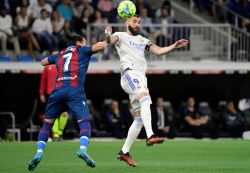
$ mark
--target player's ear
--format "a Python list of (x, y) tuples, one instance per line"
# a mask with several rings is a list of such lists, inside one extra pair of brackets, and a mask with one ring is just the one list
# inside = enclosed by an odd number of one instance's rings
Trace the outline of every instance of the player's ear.
[(82, 47), (86, 45), (86, 40), (84, 39), (81, 40), (76, 42), (77, 47), (78, 46), (81, 46)]
[(126, 19), (125, 23), (124, 24), (126, 28), (128, 27), (129, 23), (129, 19)]
[(125, 26), (128, 26), (130, 19), (126, 19), (125, 22)]

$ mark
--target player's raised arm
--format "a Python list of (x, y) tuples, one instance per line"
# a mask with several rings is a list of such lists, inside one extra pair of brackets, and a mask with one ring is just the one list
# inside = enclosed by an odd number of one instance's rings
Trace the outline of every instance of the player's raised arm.
[(149, 51), (152, 53), (156, 54), (157, 55), (161, 55), (166, 54), (174, 50), (175, 49), (187, 46), (189, 42), (189, 41), (185, 39), (180, 39), (182, 40), (179, 40), (173, 44), (169, 46), (165, 47), (160, 47), (154, 44), (153, 44), (149, 47)]
[(108, 25), (105, 29), (106, 40), (108, 44), (116, 44), (119, 40), (118, 36), (114, 35), (112, 35), (112, 26)]
[(102, 50), (106, 48), (108, 44), (107, 43), (106, 41), (101, 41), (103, 42), (99, 42), (95, 43), (92, 47), (92, 50), (94, 53)]
[(119, 40), (118, 36), (114, 35), (111, 35), (110, 37), (110, 41), (107, 41), (108, 44), (116, 44)]
[(43, 59), (41, 62), (42, 65), (45, 66), (51, 64), (55, 64), (55, 62), (58, 57), (59, 52), (58, 51), (54, 51), (53, 53), (52, 51), (52, 55)]
[(106, 48), (108, 44), (110, 44), (112, 41), (112, 35), (111, 37), (112, 32), (112, 28), (109, 24), (105, 29), (105, 34), (106, 36), (105, 41), (99, 42), (98, 42), (92, 46), (92, 50), (93, 52), (97, 52)]

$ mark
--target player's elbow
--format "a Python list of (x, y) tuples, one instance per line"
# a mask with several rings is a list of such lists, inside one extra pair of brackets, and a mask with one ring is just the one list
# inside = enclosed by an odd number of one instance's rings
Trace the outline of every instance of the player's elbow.
[(48, 59), (49, 58), (45, 58), (41, 61), (41, 65), (44, 66), (48, 65), (49, 64)]
[(156, 55), (160, 55), (159, 56), (164, 54), (163, 50), (161, 49), (163, 48), (158, 48), (155, 52)]
[(107, 46), (107, 42), (105, 41), (101, 42), (98, 42), (96, 45), (94, 52), (97, 52), (102, 50), (106, 48)]
[(156, 56), (157, 55), (160, 56), (164, 54), (163, 52), (157, 52)]
[(103, 41), (102, 43), (101, 41), (101, 45), (102, 49), (105, 49), (109, 43), (107, 41)]
[(98, 51), (102, 50), (106, 48), (108, 44), (106, 41), (102, 41), (104, 42), (99, 42), (98, 47)]

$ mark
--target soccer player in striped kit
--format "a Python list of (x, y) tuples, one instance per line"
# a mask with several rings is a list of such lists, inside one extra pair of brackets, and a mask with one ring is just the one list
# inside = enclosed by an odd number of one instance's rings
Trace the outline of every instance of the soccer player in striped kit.
[(57, 76), (54, 90), (49, 97), (45, 113), (45, 118), (44, 123), (40, 131), (38, 136), (37, 149), (37, 153), (29, 163), (28, 166), (28, 170), (33, 171), (42, 159), (43, 155), (43, 151), (45, 147), (48, 140), (51, 129), (55, 120), (62, 112), (66, 111), (70, 113), (78, 122), (80, 130), (80, 147), (77, 153), (78, 157), (84, 160), (88, 166), (95, 167), (96, 165), (94, 161), (87, 153), (87, 146), (88, 146), (91, 133), (91, 129), (89, 121), (89, 110), (87, 105), (86, 96), (84, 90), (84, 84), (90, 59), (92, 54), (99, 51), (104, 49), (107, 45), (107, 41), (98, 42), (92, 46), (86, 45), (86, 40), (83, 36), (79, 35), (72, 35), (68, 29), (66, 31), (66, 37), (69, 46), (65, 49), (56, 54), (46, 58), (40, 62), (44, 65), (55, 64), (56, 66), (58, 75)]
[[(40, 87), (39, 91), (40, 95), (40, 99), (42, 103), (46, 104), (47, 100), (47, 99), (54, 89), (55, 82), (57, 75), (57, 70), (55, 64), (51, 64), (44, 67), (41, 78), (40, 83)], [(61, 141), (62, 139), (63, 132), (66, 126), (68, 120), (68, 116), (67, 112), (64, 112), (56, 119), (52, 128), (52, 140), (55, 141)], [(56, 52), (52, 53), (54, 54), (58, 53)]]

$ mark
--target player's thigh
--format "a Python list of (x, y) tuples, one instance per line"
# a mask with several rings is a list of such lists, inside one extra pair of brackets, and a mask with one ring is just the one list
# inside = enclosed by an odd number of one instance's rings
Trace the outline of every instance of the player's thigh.
[(53, 119), (59, 117), (63, 111), (64, 112), (66, 109), (66, 105), (59, 99), (55, 97), (52, 96), (54, 95), (51, 95), (48, 100), (45, 112), (45, 118), (48, 119)]
[(69, 101), (67, 103), (68, 109), (70, 113), (72, 116), (73, 117), (77, 120), (85, 119), (89, 119), (89, 111), (87, 103), (86, 98), (83, 94), (77, 94), (79, 95), (75, 95), (75, 97)]
[(147, 85), (147, 78), (144, 76), (132, 70), (129, 70), (125, 72), (126, 73), (122, 75), (121, 80), (121, 86), (126, 93), (129, 94), (137, 94), (137, 95), (143, 92), (149, 92)]
[(138, 98), (141, 94), (145, 94), (146, 92), (149, 96), (149, 91), (147, 85), (147, 79), (146, 77), (131, 70), (132, 71), (128, 71), (122, 76), (121, 81), (121, 85), (123, 89), (129, 96), (132, 108), (134, 112), (140, 110), (140, 104)]

